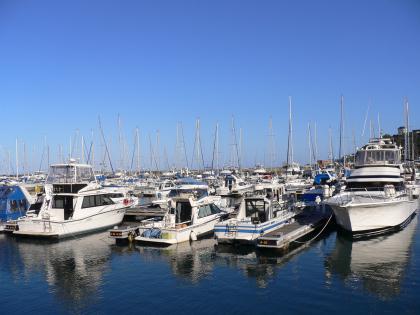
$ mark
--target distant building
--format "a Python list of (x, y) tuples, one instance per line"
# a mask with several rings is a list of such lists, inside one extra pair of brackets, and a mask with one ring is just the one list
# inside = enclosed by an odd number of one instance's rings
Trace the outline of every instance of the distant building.
[(406, 127), (399, 127), (398, 130), (398, 135), (405, 135), (407, 131)]
[[(414, 159), (417, 160), (420, 158), (420, 129), (416, 129), (418, 130), (413, 130), (410, 132), (408, 132), (409, 152), (408, 151), (409, 157), (408, 155), (406, 159), (411, 160), (414, 152)], [(394, 135), (391, 137), (395, 143), (403, 148), (402, 153), (402, 158), (405, 159), (405, 156), (406, 152), (404, 152), (405, 148), (405, 136), (408, 130), (404, 127), (399, 127), (398, 130), (398, 134)]]

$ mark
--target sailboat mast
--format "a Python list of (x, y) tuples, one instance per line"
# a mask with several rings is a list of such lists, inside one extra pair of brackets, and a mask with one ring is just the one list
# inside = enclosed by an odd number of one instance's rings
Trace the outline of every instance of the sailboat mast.
[(18, 150), (18, 138), (16, 138), (16, 180), (18, 180), (19, 174), (19, 165)]
[(309, 164), (311, 171), (312, 169), (312, 155), (311, 138), (311, 134), (310, 123), (308, 123), (308, 138), (309, 154)]
[(140, 173), (140, 141), (139, 132), (139, 128), (136, 128), (136, 143), (137, 145), (136, 147), (137, 151), (136, 149), (137, 157), (137, 162), (136, 164), (137, 168), (137, 172)]
[[(344, 97), (345, 96), (341, 95), (340, 108), (340, 130), (339, 149), (339, 158), (342, 158), (343, 154), (342, 150), (344, 131), (343, 113), (344, 107)], [(344, 162), (343, 164), (345, 164)]]
[(289, 123), (287, 151), (287, 167), (293, 164), (293, 145), (292, 130), (293, 132), (292, 123), (292, 99), (290, 95), (289, 98)]

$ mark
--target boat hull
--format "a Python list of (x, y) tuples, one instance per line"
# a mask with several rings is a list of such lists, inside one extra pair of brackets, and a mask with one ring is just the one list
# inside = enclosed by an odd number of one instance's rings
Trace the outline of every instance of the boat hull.
[(381, 202), (356, 204), (339, 205), (330, 203), (330, 205), (333, 209), (337, 224), (346, 231), (356, 234), (383, 232), (402, 226), (408, 220), (409, 220), (418, 208), (418, 200), (399, 199), (401, 200), (394, 200)]
[(231, 219), (220, 223), (215, 226), (215, 236), (218, 243), (223, 244), (231, 244), (235, 243), (248, 244), (255, 244), (258, 238), (265, 235), (286, 224), (292, 223), (294, 214), (290, 214), (292, 215), (288, 216), (271, 220), (262, 224), (242, 223), (239, 221), (235, 222), (235, 219)]
[(92, 215), (88, 217), (75, 220), (61, 221), (56, 221), (33, 218), (34, 219), (23, 219), (18, 221), (18, 230), (13, 232), (13, 235), (20, 236), (40, 238), (51, 238), (59, 239), (92, 232), (106, 229), (121, 223), (124, 217), (126, 208), (120, 208)]
[(140, 235), (134, 239), (139, 242), (144, 243), (160, 245), (170, 245), (189, 241), (194, 240), (192, 237), (192, 232), (195, 237), (199, 238), (213, 233), (215, 224), (220, 221), (220, 216), (219, 216), (202, 223), (187, 227), (179, 229), (169, 228), (159, 228), (161, 237), (159, 238), (149, 237), (143, 236), (145, 231), (150, 229), (150, 227), (146, 228), (140, 228)]

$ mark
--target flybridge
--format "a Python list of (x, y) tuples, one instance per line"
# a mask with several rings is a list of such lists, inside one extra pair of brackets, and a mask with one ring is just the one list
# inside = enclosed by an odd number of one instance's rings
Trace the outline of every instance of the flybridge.
[(389, 139), (372, 139), (369, 143), (364, 146), (356, 153), (356, 157), (355, 162), (356, 167), (366, 165), (397, 165), (401, 163), (401, 155), (400, 148), (396, 145)]
[(59, 164), (51, 165), (50, 168), (46, 183), (49, 184), (86, 184), (96, 181), (93, 170), (91, 166), (86, 164), (79, 164), (71, 162), (67, 164)]

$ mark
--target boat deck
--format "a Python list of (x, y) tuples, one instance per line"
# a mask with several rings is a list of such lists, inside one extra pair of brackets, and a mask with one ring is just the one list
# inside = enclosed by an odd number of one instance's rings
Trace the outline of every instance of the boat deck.
[(260, 248), (283, 249), (288, 249), (290, 244), (295, 242), (296, 244), (300, 240), (306, 237), (316, 230), (321, 228), (330, 222), (331, 212), (329, 209), (320, 210), (312, 209), (305, 209), (304, 211), (295, 217), (295, 221), (293, 223), (285, 225), (257, 239), (257, 246)]
[(162, 217), (166, 214), (166, 210), (159, 208), (152, 208), (145, 206), (139, 206), (141, 207), (128, 208), (126, 211), (125, 216), (138, 217), (145, 218), (158, 217)]

